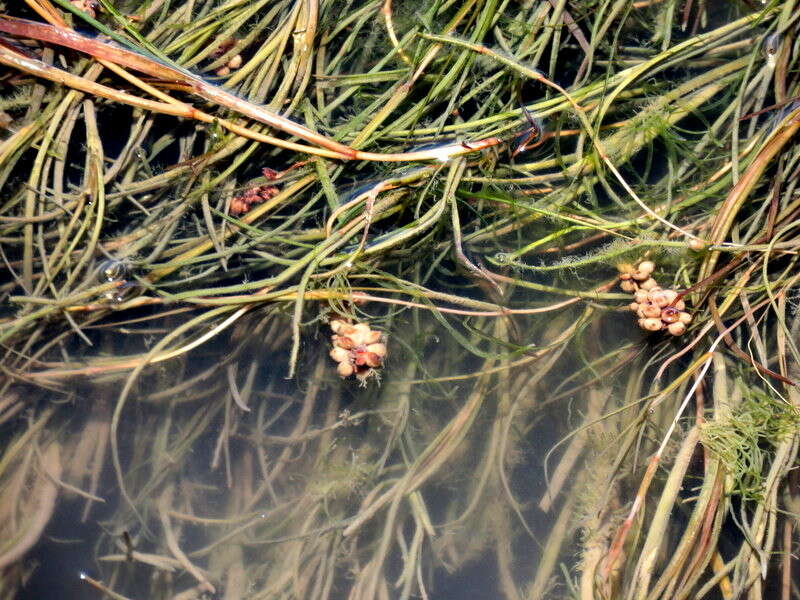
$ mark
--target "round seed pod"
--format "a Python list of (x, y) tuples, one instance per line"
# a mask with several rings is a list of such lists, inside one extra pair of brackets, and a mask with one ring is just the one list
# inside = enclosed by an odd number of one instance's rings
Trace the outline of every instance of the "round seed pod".
[(671, 324), (679, 321), (680, 312), (676, 309), (672, 307), (666, 307), (662, 309), (660, 317), (663, 322), (667, 324)]
[(382, 359), (376, 353), (372, 352), (364, 352), (364, 365), (373, 368), (379, 368), (382, 364)]
[(340, 362), (337, 366), (337, 372), (342, 378), (347, 377), (351, 375), (356, 371), (355, 367), (351, 363), (347, 362)]
[(662, 308), (667, 306), (669, 303), (668, 297), (662, 289), (658, 291), (651, 291), (649, 294), (649, 298), (652, 303)]
[(352, 338), (356, 332), (357, 331), (353, 325), (348, 324), (346, 325), (340, 329), (340, 334), (344, 336), (347, 336)]
[(678, 294), (675, 290), (671, 289), (667, 289), (663, 290), (663, 292), (664, 296), (665, 295), (668, 300), (668, 304), (670, 304), (677, 298)]
[(638, 303), (634, 302), (631, 302), (628, 307), (631, 311), (636, 312), (638, 311), (640, 305)]
[(640, 303), (645, 303), (649, 301), (647, 292), (643, 290), (637, 290), (634, 296), (635, 302)]
[(687, 325), (692, 322), (692, 317), (689, 313), (685, 312), (679, 312), (679, 321), (685, 325)]
[(374, 330), (371, 330), (366, 337), (365, 343), (369, 345), (370, 344), (374, 344), (380, 342), (382, 336), (382, 332)]
[(352, 349), (355, 345), (352, 339), (348, 336), (333, 335), (331, 339), (334, 346), (336, 346), (348, 350)]
[(381, 343), (374, 343), (367, 346), (367, 351), (376, 355), (381, 358), (385, 357), (387, 353), (387, 349), (385, 344)]
[(634, 280), (639, 281), (643, 281), (647, 280), (650, 276), (650, 273), (646, 273), (639, 270), (635, 270), (631, 275)]
[(370, 327), (365, 323), (358, 323), (353, 326), (353, 331), (349, 334), (355, 345), (361, 345), (366, 343), (366, 338), (370, 335), (371, 331)]
[(658, 286), (657, 281), (652, 278), (647, 278), (640, 284), (640, 288), (648, 291), (652, 290)]
[(675, 302), (673, 306), (677, 309), (681, 311), (685, 309), (685, 302), (682, 300), (677, 300), (679, 301)]
[(230, 69), (234, 70), (240, 68), (242, 64), (243, 60), (240, 54), (236, 54), (227, 62), (226, 66)]
[(631, 278), (631, 274), (628, 272), (622, 272), (624, 273), (620, 273), (619, 276), (620, 280), (625, 281), (630, 280)]
[(705, 250), (707, 246), (707, 244), (701, 240), (693, 238), (688, 241), (687, 244), (690, 249), (696, 252), (701, 252)]
[(237, 197), (231, 199), (229, 209), (229, 213), (235, 216), (247, 213), (250, 209), (250, 205), (242, 198)]
[(648, 275), (654, 272), (655, 268), (655, 263), (648, 260), (646, 260), (641, 262), (638, 266), (638, 271), (648, 274)]
[(675, 336), (679, 336), (683, 334), (686, 330), (686, 326), (679, 321), (669, 325), (667, 328), (670, 334)]
[(642, 328), (651, 331), (659, 331), (662, 327), (662, 321), (658, 318), (644, 318), (641, 323)]
[(620, 282), (620, 287), (623, 291), (628, 292), (633, 292), (636, 290), (636, 286), (634, 282), (629, 280), (624, 280)]
[(339, 319), (332, 319), (329, 324), (330, 328), (332, 329), (334, 333), (340, 333), (342, 328), (348, 325), (346, 321)]
[(642, 310), (644, 317), (649, 318), (660, 318), (662, 313), (662, 309), (658, 306), (653, 304), (646, 304), (642, 306)]
[(334, 347), (329, 353), (330, 357), (337, 362), (349, 361), (350, 357), (350, 351), (346, 349), (339, 347)]

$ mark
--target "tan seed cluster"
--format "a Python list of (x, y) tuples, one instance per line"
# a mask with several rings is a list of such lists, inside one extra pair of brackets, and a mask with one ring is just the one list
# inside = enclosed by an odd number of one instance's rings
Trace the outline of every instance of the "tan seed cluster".
[(236, 70), (241, 67), (243, 60), (240, 54), (236, 54), (224, 65), (215, 70), (215, 74), (220, 77), (224, 77), (229, 75), (234, 70)]
[[(228, 60), (226, 64), (214, 70), (216, 75), (222, 77), (228, 76), (232, 71), (240, 68), (243, 62), (243, 57), (239, 54), (235, 54)], [(216, 49), (210, 55), (211, 58), (218, 58), (230, 50), (235, 45), (236, 40), (231, 37), (218, 45)]]
[(331, 358), (338, 363), (337, 368), (338, 374), (344, 378), (354, 375), (363, 383), (371, 376), (377, 376), (377, 369), (382, 367), (387, 351), (382, 332), (371, 329), (367, 323), (361, 323), (351, 324), (341, 319), (335, 319), (330, 321), (330, 326), (334, 333), (332, 337), (333, 348), (330, 352)]
[(692, 319), (691, 315), (685, 311), (685, 302), (680, 299), (677, 291), (670, 289), (662, 289), (652, 276), (656, 265), (651, 261), (642, 261), (638, 266), (620, 265), (620, 286), (623, 290), (634, 294), (634, 301), (629, 306), (630, 310), (636, 313), (639, 318), (638, 323), (641, 328), (650, 331), (666, 330), (672, 335), (681, 336)]

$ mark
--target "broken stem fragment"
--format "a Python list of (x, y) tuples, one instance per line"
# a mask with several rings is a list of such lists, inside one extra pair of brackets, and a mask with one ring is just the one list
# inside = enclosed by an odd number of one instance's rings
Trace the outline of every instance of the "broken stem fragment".
[[(402, 153), (375, 153), (359, 151), (316, 132), (283, 116), (241, 98), (179, 67), (165, 64), (159, 60), (88, 37), (66, 28), (0, 15), (0, 32), (60, 45), (88, 54), (98, 59), (133, 69), (169, 83), (186, 86), (191, 93), (207, 101), (224, 107), (320, 147), (313, 148), (252, 132), (245, 136), (255, 139), (253, 134), (260, 135), (262, 141), (278, 146), (324, 157), (345, 160), (358, 160), (396, 162), (434, 160), (445, 161), (457, 156), (478, 151), (502, 143), (501, 139), (492, 137), (466, 144), (456, 143), (421, 151)], [(245, 128), (211, 116), (184, 103), (165, 103), (148, 100), (92, 82), (18, 53), (7, 47), (0, 46), (0, 63), (49, 80), (89, 93), (149, 110), (208, 122), (217, 121), (236, 134), (244, 135)]]

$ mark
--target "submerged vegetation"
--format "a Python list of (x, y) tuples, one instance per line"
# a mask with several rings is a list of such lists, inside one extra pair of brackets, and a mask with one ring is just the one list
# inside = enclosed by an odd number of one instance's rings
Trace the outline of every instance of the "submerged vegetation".
[[(486, 598), (800, 598), (794, 559), (800, 498), (795, 467), (800, 439), (800, 290), (800, 145), (800, 6), (793, 0), (436, 0), (18, 0), (0, 2), (0, 249), (3, 259), (0, 398), (0, 598), (21, 597), (48, 565), (27, 559), (40, 540), (86, 538), (77, 521), (100, 524), (77, 555), (83, 569), (61, 583), (98, 588), (111, 598), (458, 598), (464, 585), (478, 586)], [(476, 563), (488, 574), (478, 583), (464, 575)], [(54, 520), (76, 527), (47, 536)]]

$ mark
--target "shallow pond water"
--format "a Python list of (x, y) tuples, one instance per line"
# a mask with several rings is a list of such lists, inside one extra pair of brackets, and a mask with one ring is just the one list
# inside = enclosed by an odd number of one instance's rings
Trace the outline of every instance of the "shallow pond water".
[[(62, 490), (41, 540), (31, 552), (28, 565), (37, 565), (17, 597), (40, 598), (57, 588), (61, 599), (93, 597), (89, 577), (130, 598), (168, 598), (193, 589), (212, 597), (233, 597), (250, 588), (271, 598), (270, 586), (289, 586), (298, 597), (312, 597), (326, 588), (331, 597), (342, 597), (360, 585), (424, 586), (431, 597), (491, 597), (501, 594), (502, 578), (531, 579), (557, 512), (536, 505), (548, 497), (543, 458), (583, 409), (565, 389), (567, 406), (547, 406), (546, 389), (559, 389), (556, 382), (575, 368), (575, 357), (563, 347), (545, 367), (535, 350), (558, 326), (539, 323), (539, 344), (486, 359), (469, 352), (435, 321), (403, 311), (373, 326), (384, 332), (389, 354), (379, 374), (362, 382), (338, 377), (329, 354), (331, 330), (323, 322), (303, 344), (299, 374), (287, 380), (287, 318), (249, 316), (233, 330), (184, 358), (147, 368), (119, 404), (129, 373), (67, 378), (56, 383), (62, 403), (47, 421), (39, 444), (58, 443), (63, 482), (83, 491)], [(132, 340), (117, 330), (90, 333), (97, 344), (128, 348)], [(502, 334), (492, 321), (475, 321), (474, 326), (490, 326), (489, 333)], [(43, 393), (44, 404), (55, 393)]]

